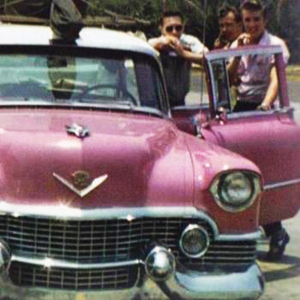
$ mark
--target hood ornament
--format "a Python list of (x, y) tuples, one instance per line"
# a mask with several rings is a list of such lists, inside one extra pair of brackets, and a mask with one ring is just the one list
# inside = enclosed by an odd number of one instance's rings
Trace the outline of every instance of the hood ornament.
[(53, 176), (59, 181), (75, 193), (82, 198), (92, 191), (100, 185), (108, 178), (107, 174), (98, 177), (91, 181), (88, 173), (84, 171), (76, 171), (76, 172), (72, 174), (73, 182), (73, 183), (70, 182), (59, 175), (53, 172)]
[(76, 136), (80, 138), (84, 138), (90, 135), (89, 129), (81, 125), (75, 123), (71, 125), (72, 126), (66, 125), (66, 126), (68, 134), (71, 134)]

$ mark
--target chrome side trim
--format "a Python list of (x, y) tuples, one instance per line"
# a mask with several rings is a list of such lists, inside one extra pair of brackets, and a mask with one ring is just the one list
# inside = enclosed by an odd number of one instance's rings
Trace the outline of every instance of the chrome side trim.
[(69, 206), (63, 203), (51, 206), (35, 205), (21, 205), (11, 204), (1, 200), (0, 205), (0, 215), (10, 215), (14, 217), (18, 217), (25, 216), (29, 217), (50, 218), (64, 220), (91, 220), (100, 219), (104, 220), (115, 219), (121, 219), (131, 221), (135, 219), (146, 217), (154, 218), (158, 217), (162, 217), (198, 218), (203, 220), (210, 224), (214, 235), (216, 238), (219, 234), (218, 228), (215, 222), (207, 215), (202, 211), (197, 210), (196, 208), (191, 206), (185, 207), (152, 207), (130, 208), (107, 208), (87, 209), (83, 209)]
[(241, 118), (251, 118), (255, 117), (257, 118), (261, 118), (261, 116), (275, 116), (278, 114), (286, 114), (290, 112), (290, 111), (294, 111), (294, 108), (288, 107), (283, 107), (281, 108), (277, 108), (266, 111), (252, 111), (236, 112), (232, 112), (227, 115), (229, 120), (235, 120)]
[(263, 190), (266, 191), (275, 189), (280, 188), (286, 187), (292, 185), (299, 184), (300, 182), (300, 178), (296, 179), (293, 179), (281, 182), (280, 182), (269, 184), (264, 185)]
[(260, 230), (257, 231), (252, 233), (241, 234), (237, 235), (223, 234), (219, 235), (216, 240), (219, 241), (234, 241), (251, 240), (255, 240), (262, 239), (264, 236), (263, 232)]
[(143, 261), (139, 259), (132, 260), (130, 261), (118, 262), (104, 263), (86, 264), (82, 264), (74, 263), (66, 261), (58, 260), (50, 258), (37, 258), (23, 257), (16, 255), (12, 255), (11, 261), (12, 260), (13, 261), (30, 264), (42, 266), (46, 268), (51, 268), (53, 267), (58, 268), (79, 269), (83, 270), (90, 269), (100, 269), (118, 267), (132, 266), (133, 265), (143, 264)]

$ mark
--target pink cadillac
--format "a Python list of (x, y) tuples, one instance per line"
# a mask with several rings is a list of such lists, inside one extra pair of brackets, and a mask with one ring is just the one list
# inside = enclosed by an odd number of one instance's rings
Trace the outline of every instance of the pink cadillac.
[[(258, 299), (263, 291), (264, 281), (260, 270), (256, 263), (256, 241), (261, 236), (259, 228), (260, 198), (263, 187), (268, 190), (262, 204), (262, 217), (269, 220), (274, 217), (275, 208), (265, 209), (270, 197), (279, 203), (283, 194), (295, 197), (296, 193), (286, 189), (279, 194), (275, 193), (278, 182), (295, 180), (286, 176), (288, 172), (274, 173), (267, 163), (260, 166), (267, 175), (264, 183), (260, 170), (253, 162), (224, 148), (230, 148), (247, 156), (261, 150), (263, 145), (251, 144), (262, 133), (261, 142), (269, 143), (270, 149), (280, 141), (261, 131), (270, 118), (275, 126), (286, 129), (286, 139), (293, 138), (290, 130), (294, 127), (289, 110), (267, 113), (263, 119), (246, 119), (247, 135), (239, 133), (240, 144), (230, 137), (229, 124), (239, 132), (241, 119), (216, 112), (217, 99), (214, 81), (214, 56), (208, 56), (211, 104), (205, 123), (200, 124), (197, 112), (193, 121), (186, 109), (178, 112), (192, 131), (188, 133), (179, 130), (169, 108), (160, 64), (156, 53), (146, 42), (126, 34), (103, 29), (84, 28), (74, 45), (51, 42), (52, 33), (48, 27), (8, 25), (1, 24), (0, 30), (0, 299), (75, 299)], [(273, 152), (280, 164), (289, 164), (288, 169), (297, 172), (291, 158), (287, 161), (280, 155)], [(284, 206), (280, 205), (281, 215), (276, 214), (276, 218), (293, 215), (284, 213)], [(296, 203), (285, 197), (286, 201), (297, 207)], [(246, 154), (238, 149), (248, 149)], [(250, 125), (260, 120), (260, 124)]]

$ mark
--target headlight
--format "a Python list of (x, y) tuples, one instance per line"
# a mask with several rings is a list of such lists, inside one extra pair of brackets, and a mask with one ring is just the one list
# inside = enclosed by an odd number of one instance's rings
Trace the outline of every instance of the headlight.
[(196, 224), (189, 224), (182, 233), (180, 239), (179, 244), (182, 251), (185, 255), (191, 258), (198, 258), (205, 254), (208, 248), (209, 244), (209, 238), (208, 234), (206, 230), (200, 226)]
[(254, 201), (261, 191), (260, 178), (255, 173), (247, 171), (231, 171), (233, 172), (224, 173), (219, 176), (214, 180), (210, 190), (212, 194), (218, 205), (227, 211), (232, 212), (238, 212), (244, 210), (250, 206)]

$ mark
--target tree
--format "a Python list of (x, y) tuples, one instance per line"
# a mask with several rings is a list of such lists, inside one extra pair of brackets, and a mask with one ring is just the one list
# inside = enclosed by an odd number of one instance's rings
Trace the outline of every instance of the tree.
[[(219, 31), (218, 26), (218, 10), (225, 3), (239, 7), (243, 0), (143, 0), (73, 0), (88, 6), (87, 13), (89, 21), (101, 18), (99, 22), (88, 22), (86, 24), (101, 25), (103, 20), (105, 25), (123, 30), (143, 30), (148, 37), (159, 35), (158, 22), (159, 17), (163, 10), (180, 10), (185, 17), (186, 23), (186, 31), (196, 36), (206, 44), (211, 49), (214, 41), (218, 35)], [(299, 18), (300, 10), (300, 0), (262, 0), (266, 6), (270, 17), (268, 23), (268, 29), (273, 33), (280, 36), (286, 40), (292, 53), (292, 60), (296, 59), (300, 60), (299, 55), (296, 55), (300, 48), (300, 22)], [(46, 18), (49, 13), (52, 0), (34, 0), (29, 2), (25, 0), (0, 0), (0, 13), (9, 14), (24, 14)], [(104, 22), (106, 17), (108, 17), (109, 22)]]

